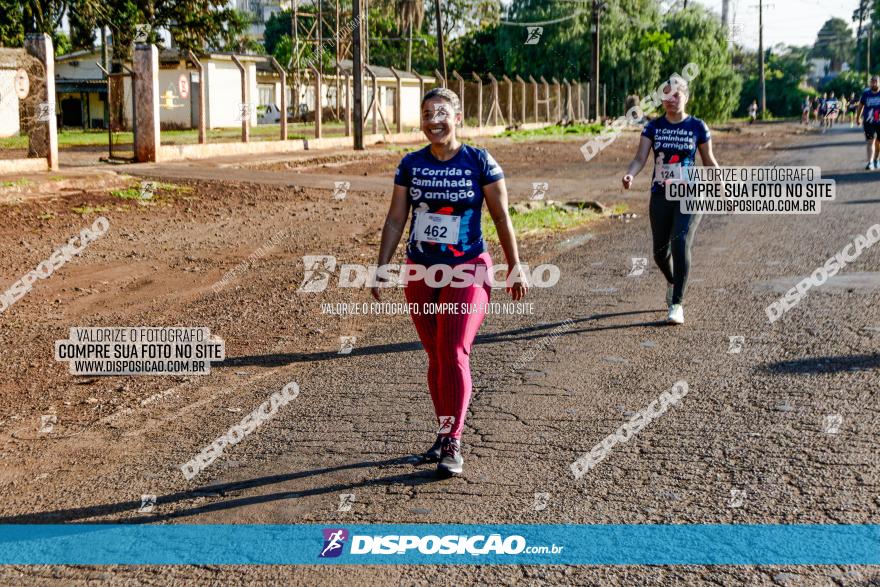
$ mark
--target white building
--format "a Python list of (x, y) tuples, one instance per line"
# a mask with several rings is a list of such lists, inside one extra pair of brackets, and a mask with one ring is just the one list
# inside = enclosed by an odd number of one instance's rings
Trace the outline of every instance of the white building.
[[(100, 50), (74, 52), (56, 59), (56, 77), (57, 107), (63, 127), (106, 128), (108, 85), (99, 66)], [(193, 69), (176, 49), (162, 49), (159, 53), (160, 126), (164, 129), (185, 129), (198, 127), (199, 72)], [(206, 98), (206, 122), (208, 129), (241, 126), (241, 74), (230, 53), (212, 53), (199, 58), (205, 68)], [(270, 104), (280, 106), (281, 90), (280, 78), (265, 56), (235, 55), (246, 69), (248, 103), (255, 105), (250, 110), (250, 124), (258, 124), (258, 107)], [(419, 127), (420, 85), (417, 76), (406, 72), (397, 72), (401, 77), (401, 107), (403, 124), (408, 127)], [(396, 79), (389, 68), (372, 66), (377, 78), (380, 109), (389, 127), (396, 123), (394, 115), (394, 95), (396, 91)], [(296, 102), (291, 101), (293, 78), (288, 76), (288, 103), (291, 113), (314, 112), (316, 103), (313, 75), (304, 78), (298, 90)], [(126, 76), (111, 87), (111, 92), (122, 92), (122, 128), (128, 128), (132, 110), (130, 78)], [(324, 78), (321, 104), (324, 109), (336, 108), (336, 77), (327, 74)], [(370, 104), (372, 92), (370, 76), (364, 73), (364, 109)], [(342, 61), (342, 76), (351, 72), (351, 61)], [(434, 83), (434, 77), (424, 77), (426, 84)], [(344, 109), (345, 101), (343, 92), (339, 104)]]
[(18, 65), (16, 58), (11, 52), (6, 56), (0, 51), (0, 138), (19, 135), (20, 126), (19, 114), (20, 104), (19, 99), (14, 90), (14, 80)]

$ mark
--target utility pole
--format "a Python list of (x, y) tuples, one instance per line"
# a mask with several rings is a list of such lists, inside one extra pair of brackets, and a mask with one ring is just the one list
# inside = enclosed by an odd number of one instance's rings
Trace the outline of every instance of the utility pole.
[(323, 10), (322, 0), (318, 0), (317, 27), (317, 49), (315, 55), (318, 62), (316, 66), (319, 71), (319, 73), (323, 75), (323, 36), (322, 32)]
[(853, 20), (855, 20), (855, 15), (858, 14), (858, 27), (856, 35), (856, 57), (855, 70), (859, 72), (861, 64), (861, 48), (863, 33), (863, 25), (866, 9), (865, 5), (867, 0), (859, 0), (859, 6), (854, 14)]
[(868, 80), (870, 83), (871, 71), (871, 55), (872, 33), (872, 27), (869, 21), (868, 31), (867, 54), (867, 61), (866, 59), (867, 67), (867, 74)]
[(364, 4), (362, 8), (362, 13), (364, 21), (364, 26), (362, 30), (362, 42), (364, 61), (368, 66), (370, 63), (370, 46), (369, 23), (370, 0), (363, 0)]
[(601, 111), (599, 106), (600, 102), (600, 41), (600, 15), (606, 4), (606, 0), (593, 0), (593, 7), (591, 32), (593, 33), (592, 42), (592, 54), (591, 79), (592, 83), (590, 89), (593, 94), (591, 102), (595, 105), (595, 120), (599, 121)]
[[(294, 118), (298, 115), (299, 111), (300, 97), (300, 76), (298, 22), (298, 0), (291, 0), (291, 23), (292, 51), (290, 64), (288, 64), (288, 68), (292, 68), (293, 74), (293, 86), (291, 90), (291, 104), (293, 108)], [(283, 113), (284, 117), (288, 114)]]
[(723, 28), (727, 33), (729, 25), (729, 6), (730, 0), (722, 0), (722, 24)]
[(440, 0), (435, 0), (435, 20), (437, 32), (439, 69), (442, 71), (444, 79), (448, 79), (447, 74), (444, 43), (443, 36), (443, 32), (441, 20), (441, 13)]
[(363, 94), (362, 41), (361, 4), (361, 0), (353, 0), (353, 16), (354, 27), (352, 40), (353, 86), (353, 122), (354, 150), (364, 150), (363, 125), (363, 106), (362, 102)]
[(763, 39), (763, 0), (759, 0), (758, 6), (759, 10), (759, 75), (760, 97), (761, 118), (764, 119), (766, 116), (766, 102), (765, 69)]

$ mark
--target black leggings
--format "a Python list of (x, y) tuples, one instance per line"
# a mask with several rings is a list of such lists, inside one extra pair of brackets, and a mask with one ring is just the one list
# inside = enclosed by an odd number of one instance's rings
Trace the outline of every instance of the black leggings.
[(691, 257), (691, 248), (702, 214), (681, 214), (679, 202), (666, 200), (663, 192), (652, 192), (649, 207), (649, 213), (653, 239), (653, 252), (654, 260), (669, 284), (674, 285), (671, 304), (681, 304), (686, 289)]

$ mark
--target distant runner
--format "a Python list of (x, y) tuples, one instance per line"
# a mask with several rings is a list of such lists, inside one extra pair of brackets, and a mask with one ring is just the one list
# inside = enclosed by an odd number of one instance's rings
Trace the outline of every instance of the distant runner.
[(757, 118), (758, 107), (756, 99), (753, 101), (749, 107), (748, 111), (750, 120), (749, 121), (749, 125), (755, 122)]
[(805, 97), (802, 109), (802, 124), (809, 126), (810, 121), (811, 101), (810, 97)]
[(847, 112), (850, 122), (850, 128), (855, 127), (856, 115), (859, 106), (859, 102), (856, 98), (854, 91), (850, 96), (847, 107)]
[(630, 189), (635, 176), (645, 167), (649, 153), (653, 149), (655, 162), (649, 209), (650, 221), (653, 238), (653, 258), (667, 280), (666, 303), (668, 307), (667, 323), (681, 325), (684, 321), (682, 302), (686, 290), (691, 258), (691, 249), (697, 228), (702, 216), (698, 214), (683, 214), (679, 202), (667, 201), (665, 197), (666, 184), (682, 177), (682, 168), (696, 165), (696, 154), (699, 150), (703, 165), (719, 167), (712, 150), (710, 131), (703, 121), (687, 114), (684, 110), (690, 94), (687, 81), (675, 76), (665, 85), (663, 101), (665, 115), (648, 123), (644, 129), (635, 156), (622, 179), (624, 189)]
[[(382, 232), (378, 261), (380, 267), (390, 263), (408, 220), (410, 225), (410, 236), (406, 246), (407, 266), (419, 265), (425, 276), (406, 279), (404, 291), (407, 302), (422, 309), (430, 305), (443, 304), (467, 305), (480, 311), (419, 312), (410, 314), (419, 337), (428, 356), (428, 385), (439, 427), (435, 443), (424, 455), (425, 461), (438, 461), (437, 472), (443, 476), (459, 474), (463, 469), (460, 440), (472, 390), (469, 356), (474, 339), (485, 316), (492, 284), (485, 278), (492, 263), (481, 232), (481, 214), (484, 200), (496, 228), (508, 265), (508, 291), (515, 302), (526, 296), (528, 286), (521, 271), (517, 244), (508, 210), (508, 201), (503, 171), (487, 151), (459, 143), (455, 127), (461, 123), (462, 113), (458, 96), (448, 89), (436, 88), (425, 94), (421, 104), (421, 129), (430, 142), (429, 146), (405, 155), (397, 169), (391, 203)], [(448, 285), (436, 288), (425, 281), (427, 277), (438, 273), (435, 269), (452, 266), (475, 279), (466, 287), (455, 287), (457, 277)], [(375, 286), (371, 293), (379, 301), (381, 290)]]
[(874, 75), (870, 81), (870, 88), (863, 91), (859, 101), (859, 110), (856, 118), (863, 121), (863, 127), (867, 143), (866, 148), (868, 159), (865, 169), (880, 169), (880, 132), (880, 76)]
[(823, 118), (823, 126), (826, 128), (832, 128), (838, 116), (840, 108), (840, 103), (835, 96), (833, 91), (830, 96), (824, 103), (825, 114)]
[(826, 112), (825, 106), (825, 102), (827, 99), (827, 93), (823, 93), (816, 101), (814, 105), (814, 112), (816, 121), (820, 127), (824, 125), (824, 119)]

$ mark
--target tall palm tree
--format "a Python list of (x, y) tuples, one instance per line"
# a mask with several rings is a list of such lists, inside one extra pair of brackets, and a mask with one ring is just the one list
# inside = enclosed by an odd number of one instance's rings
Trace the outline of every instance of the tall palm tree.
[(413, 38), (413, 28), (417, 29), (421, 27), (425, 15), (424, 0), (396, 0), (396, 12), (398, 29), (402, 31), (405, 27), (408, 37), (408, 42), (406, 64), (406, 71), (411, 71), (412, 44)]

